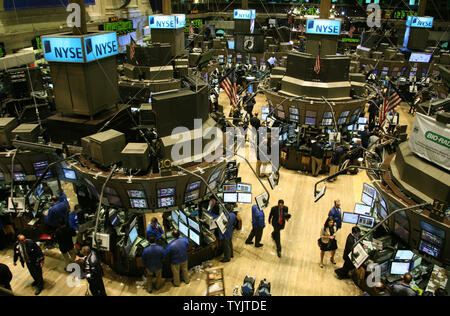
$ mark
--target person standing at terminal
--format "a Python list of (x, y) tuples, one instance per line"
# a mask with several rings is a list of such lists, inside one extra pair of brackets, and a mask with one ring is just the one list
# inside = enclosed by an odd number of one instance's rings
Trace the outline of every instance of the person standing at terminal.
[(159, 290), (162, 285), (162, 272), (163, 260), (165, 256), (165, 249), (162, 247), (156, 244), (156, 236), (150, 236), (149, 241), (150, 245), (143, 250), (142, 257), (142, 261), (147, 270), (147, 289), (150, 294), (153, 289), (153, 283), (156, 283), (154, 289)]
[(320, 172), (322, 168), (322, 163), (324, 155), (324, 153), (323, 144), (319, 141), (317, 141), (311, 144), (312, 148), (311, 155), (312, 161), (311, 159), (312, 171), (312, 176), (317, 177)]
[(407, 273), (402, 276), (402, 281), (399, 282), (392, 285), (390, 289), (391, 291), (391, 296), (417, 296), (417, 292), (412, 289), (410, 285), (410, 284), (412, 280), (412, 275), (409, 273)]
[(253, 205), (252, 208), (252, 229), (245, 243), (248, 244), (253, 244), (253, 238), (255, 238), (255, 247), (258, 248), (264, 246), (260, 242), (262, 238), (264, 227), (265, 229), (265, 216), (263, 211), (259, 209), (257, 205)]
[(100, 262), (98, 259), (97, 254), (93, 251), (89, 245), (84, 245), (81, 250), (81, 254), (85, 257), (76, 257), (75, 262), (83, 261), (84, 267), (84, 274), (88, 282), (90, 291), (93, 296), (107, 296), (104, 285), (103, 280), (103, 270)]
[(189, 242), (186, 238), (180, 237), (180, 233), (177, 229), (172, 232), (172, 238), (176, 238), (170, 242), (166, 249), (166, 255), (170, 255), (171, 264), (171, 268), (173, 276), (173, 283), (176, 287), (180, 287), (180, 269), (185, 283), (189, 285), (190, 279), (188, 269), (187, 250)]
[(338, 199), (334, 201), (334, 206), (329, 212), (328, 216), (332, 218), (334, 221), (336, 225), (336, 231), (342, 228), (342, 218), (341, 203), (339, 199)]
[(76, 236), (76, 232), (72, 228), (68, 226), (64, 219), (60, 218), (59, 221), (59, 226), (55, 233), (55, 239), (59, 246), (60, 251), (64, 258), (66, 262), (64, 269), (66, 272), (66, 267), (75, 259), (76, 255), (73, 242), (73, 237)]
[(65, 219), (63, 220), (68, 221), (67, 209), (67, 205), (65, 201), (59, 201), (57, 196), (52, 196), (52, 200), (53, 204), (49, 209), (46, 217), (45, 215), (44, 222), (48, 227), (49, 229), (54, 231), (54, 230), (58, 228), (58, 222), (60, 218)]
[(219, 239), (221, 242), (224, 255), (224, 258), (220, 261), (224, 263), (229, 262), (233, 256), (233, 247), (232, 243), (233, 229), (236, 223), (236, 214), (233, 212), (229, 212), (229, 215), (226, 216), (228, 221), (226, 230), (222, 235), (222, 233), (219, 229)]
[(281, 250), (280, 231), (285, 228), (286, 220), (289, 220), (290, 216), (288, 213), (288, 207), (285, 206), (283, 200), (279, 200), (277, 206), (272, 207), (269, 217), (268, 222), (272, 224), (274, 230), (272, 233), (272, 239), (275, 241), (277, 249), (277, 254), (280, 259), (281, 257)]
[(32, 240), (28, 239), (23, 235), (18, 235), (17, 241), (14, 246), (14, 257), (13, 261), (15, 267), (17, 264), (17, 260), (19, 259), (23, 267), (26, 264), (31, 276), (33, 277), (34, 281), (32, 285), (37, 287), (37, 290), (35, 291), (35, 295), (38, 295), (42, 292), (44, 284), (42, 269), (44, 262), (44, 256), (42, 251), (40, 247)]
[(334, 270), (337, 275), (339, 279), (347, 279), (349, 276), (349, 272), (354, 269), (354, 265), (349, 257), (349, 255), (352, 251), (354, 246), (359, 238), (361, 232), (359, 228), (360, 227), (354, 226), (352, 229), (351, 235), (350, 233), (347, 238), (343, 256), (344, 262), (344, 264), (342, 268)]

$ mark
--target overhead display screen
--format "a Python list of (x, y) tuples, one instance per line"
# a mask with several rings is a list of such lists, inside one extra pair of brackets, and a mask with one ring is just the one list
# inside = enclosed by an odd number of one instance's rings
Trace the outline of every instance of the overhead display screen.
[(256, 18), (256, 10), (249, 10), (235, 9), (234, 12), (234, 19), (240, 19), (247, 20), (251, 20)]
[(82, 42), (81, 38), (73, 37), (41, 37), (42, 41), (44, 53), (45, 60), (49, 61), (58, 62), (70, 62), (83, 63), (84, 61), (83, 55)]
[(335, 35), (339, 35), (340, 33), (341, 21), (337, 20), (314, 19), (313, 19), (309, 20), (307, 20), (307, 26), (306, 33), (309, 34)]
[(105, 33), (84, 38), (84, 42), (86, 55), (86, 61), (89, 62), (100, 59), (112, 56), (118, 54), (118, 45), (117, 34), (114, 32), (110, 33)]

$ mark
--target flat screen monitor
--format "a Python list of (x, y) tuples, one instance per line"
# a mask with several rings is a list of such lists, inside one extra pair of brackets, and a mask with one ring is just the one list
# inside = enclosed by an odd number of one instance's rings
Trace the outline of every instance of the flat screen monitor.
[(299, 115), (299, 109), (295, 107), (289, 107), (289, 112), (290, 114)]
[(306, 116), (309, 117), (315, 117), (317, 116), (317, 112), (313, 111), (306, 111)]
[(426, 241), (439, 247), (441, 247), (443, 244), (443, 240), (438, 236), (432, 233), (425, 230), (422, 230), (421, 235), (421, 239)]
[(337, 124), (340, 125), (344, 125), (346, 123), (347, 119), (347, 117), (341, 117), (340, 119), (339, 117)]
[(200, 193), (199, 190), (197, 190), (195, 191), (187, 192), (185, 195), (185, 202), (190, 202), (195, 200), (199, 198)]
[(48, 161), (39, 161), (41, 162), (37, 162), (33, 163), (33, 166), (35, 170), (41, 170), (47, 168), (48, 164)]
[(201, 181), (195, 181), (197, 182), (190, 183), (187, 187), (186, 192), (189, 192), (200, 189)]
[(383, 208), (387, 210), (387, 205), (385, 201), (381, 196), (380, 194), (379, 198), (380, 196), (380, 203)]
[(323, 119), (330, 118), (332, 118), (333, 117), (332, 112), (324, 112)]
[(166, 207), (170, 207), (175, 205), (175, 199), (172, 195), (171, 197), (168, 197), (158, 198), (158, 207), (161, 208)]
[(380, 264), (379, 265), (380, 273), (382, 276), (386, 274), (389, 270), (390, 262), (390, 260), (388, 260)]
[(245, 192), (250, 193), (252, 188), (251, 185), (251, 184), (240, 183), (238, 184), (237, 185), (237, 191), (240, 192)]
[(366, 125), (367, 123), (367, 118), (365, 117), (359, 117), (358, 122), (358, 124)]
[(446, 235), (444, 230), (437, 227), (426, 222), (422, 221), (421, 222), (421, 228), (431, 233), (436, 236), (440, 237), (441, 239), (445, 239)]
[(179, 221), (179, 215), (178, 211), (174, 210), (171, 213), (171, 215), (172, 221), (178, 225)]
[(76, 172), (73, 170), (67, 169), (63, 169), (63, 171), (65, 179), (71, 180), (75, 180), (77, 179), (76, 176)]
[(436, 246), (432, 245), (432, 244), (422, 240), (419, 245), (419, 251), (428, 255), (436, 259), (439, 259), (440, 257), (440, 248)]
[(194, 229), (195, 231), (200, 232), (200, 227), (198, 223), (194, 220), (190, 218), (188, 218), (188, 223), (190, 228)]
[(108, 202), (111, 206), (122, 207), (122, 203), (121, 202), (120, 197), (113, 195), (105, 195), (105, 196), (108, 201)]
[(189, 239), (197, 245), (200, 245), (200, 235), (193, 231), (194, 230), (189, 230)]
[(386, 209), (382, 207), (381, 203), (378, 208), (378, 214), (381, 219), (383, 219), (387, 217), (388, 215), (388, 214)]
[(186, 225), (188, 222), (187, 217), (185, 213), (182, 211), (180, 211), (178, 212), (179, 216), (179, 220), (185, 223)]
[(136, 240), (138, 236), (137, 227), (135, 226), (130, 230), (129, 235), (129, 237), (131, 244), (135, 244), (134, 243)]
[(228, 43), (228, 49), (233, 50), (235, 49), (235, 41), (230, 41), (226, 42)]
[(411, 262), (411, 266), (410, 270), (412, 271), (413, 270), (419, 266), (421, 265), (422, 261), (422, 257), (418, 256), (420, 257), (418, 257)]
[(229, 184), (227, 185), (223, 185), (223, 192), (225, 193), (229, 193), (236, 192), (237, 190), (237, 185), (235, 184)]
[[(248, 87), (247, 92), (251, 94), (253, 93), (253, 86), (251, 83)], [(262, 112), (264, 112), (264, 108), (265, 108), (264, 106)]]
[[(52, 178), (53, 176), (52, 172), (50, 171), (49, 171), (45, 174), (44, 179)], [(37, 171), (36, 173), (36, 177), (39, 178), (43, 175), (44, 171), (42, 169), (41, 171)]]
[(21, 172), (14, 173), (14, 177), (13, 175), (14, 181), (26, 181), (26, 174)]
[(290, 121), (292, 122), (299, 123), (299, 116), (297, 115), (290, 114)]
[(363, 185), (363, 192), (370, 196), (370, 197), (374, 197), (376, 196), (376, 192), (375, 188), (365, 183)]
[(305, 124), (308, 125), (315, 125), (316, 123), (316, 118), (314, 117), (306, 117), (305, 120)]
[(158, 197), (163, 197), (174, 196), (175, 194), (175, 188), (164, 188), (162, 189), (158, 189), (157, 193), (158, 195)]
[(359, 215), (358, 224), (359, 225), (363, 227), (369, 228), (373, 228), (373, 227), (375, 224), (375, 219), (372, 217), (363, 215)]
[(42, 182), (36, 189), (36, 197), (39, 198), (41, 198), (39, 197), (43, 194), (44, 190)]
[(369, 216), (371, 213), (371, 206), (359, 203), (356, 203), (354, 209), (354, 213), (357, 214)]
[(222, 169), (220, 169), (218, 170), (212, 174), (209, 180), (208, 184), (209, 184), (217, 180), (218, 177), (220, 176)]
[(364, 192), (363, 193), (361, 199), (362, 202), (367, 205), (372, 206), (373, 204), (373, 197), (372, 197), (368, 195)]
[(180, 233), (186, 237), (190, 236), (189, 235), (188, 228), (184, 223), (180, 221), (178, 226), (179, 230)]
[(409, 262), (399, 262), (393, 261), (391, 264), (390, 274), (393, 275), (404, 275), (404, 274), (409, 272), (410, 264)]
[(113, 227), (118, 226), (120, 223), (119, 219), (117, 215), (117, 212), (113, 211), (114, 212), (110, 212), (109, 216), (110, 222)]
[(343, 215), (343, 220), (341, 220), (345, 223), (354, 224), (355, 226), (358, 222), (359, 215), (357, 214), (346, 212), (344, 212)]
[(414, 255), (414, 253), (410, 250), (397, 250), (396, 254), (395, 255), (394, 260), (405, 260), (409, 261), (413, 259)]
[(224, 204), (225, 203), (236, 203), (238, 199), (237, 193), (223, 193)]
[(241, 203), (245, 203), (249, 204), (252, 203), (252, 194), (250, 193), (245, 193), (239, 192), (238, 195), (238, 202)]
[(427, 63), (429, 63), (431, 58), (432, 54), (422, 53), (411, 53), (411, 55), (409, 61), (410, 62)]
[(329, 126), (333, 125), (333, 121), (332, 118), (324, 118), (322, 121), (321, 125), (324, 126)]
[(128, 196), (131, 198), (145, 198), (145, 192), (140, 190), (128, 190), (127, 193), (128, 191)]
[(140, 209), (144, 209), (148, 208), (146, 199), (130, 199), (130, 203), (132, 208)]

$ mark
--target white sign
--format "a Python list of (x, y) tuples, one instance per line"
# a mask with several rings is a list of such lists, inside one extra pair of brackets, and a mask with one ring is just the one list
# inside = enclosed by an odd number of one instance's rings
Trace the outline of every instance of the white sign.
[(418, 113), (416, 113), (415, 119), (409, 140), (409, 146), (412, 151), (419, 156), (447, 169), (450, 170), (450, 124), (445, 124), (437, 122), (434, 118)]
[(186, 24), (185, 14), (176, 14), (174, 15), (157, 15), (149, 16), (149, 27), (152, 29), (173, 29), (184, 28)]
[(256, 10), (245, 10), (238, 9), (234, 10), (234, 19), (240, 19), (251, 20), (256, 18)]

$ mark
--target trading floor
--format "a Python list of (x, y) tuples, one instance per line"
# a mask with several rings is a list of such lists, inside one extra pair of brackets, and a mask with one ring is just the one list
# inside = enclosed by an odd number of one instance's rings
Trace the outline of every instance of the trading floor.
[[(234, 257), (229, 263), (224, 263), (226, 294), (231, 295), (235, 286), (240, 285), (246, 275), (255, 276), (257, 280), (267, 279), (272, 285), (271, 294), (278, 296), (295, 296), (299, 295), (328, 296), (346, 295), (351, 296), (361, 295), (362, 291), (350, 280), (338, 280), (334, 272), (335, 267), (343, 265), (342, 254), (346, 237), (350, 232), (352, 225), (344, 223), (342, 229), (337, 233), (338, 249), (336, 255), (337, 266), (331, 265), (328, 253), (324, 260), (325, 265), (323, 269), (319, 266), (319, 249), (317, 245), (320, 230), (335, 199), (341, 199), (342, 211), (351, 211), (355, 203), (360, 200), (363, 183), (371, 183), (366, 173), (361, 171), (356, 175), (342, 175), (333, 183), (327, 184), (327, 193), (321, 200), (314, 204), (313, 188), (315, 183), (321, 179), (323, 175), (316, 178), (294, 171), (280, 168), (280, 184), (270, 194), (271, 207), (280, 199), (284, 200), (292, 216), (281, 234), (281, 243), (284, 250), (281, 258), (277, 258), (275, 244), (271, 239), (272, 226), (267, 224), (269, 208), (265, 210), (266, 224), (262, 240), (264, 247), (260, 248), (244, 244), (251, 226), (251, 204), (242, 204), (239, 214), (243, 221), (242, 231), (235, 230), (233, 237)], [(149, 295), (143, 285), (142, 279), (120, 276), (115, 273), (107, 266), (103, 265), (105, 273), (104, 280), (107, 294), (124, 296), (137, 295), (204, 296), (206, 292), (206, 273), (196, 272), (191, 275), (190, 285), (183, 284), (179, 287), (174, 287), (168, 279), (163, 287)], [(45, 251), (44, 279), (46, 285), (41, 295), (81, 296), (85, 294), (88, 288), (86, 280), (81, 280), (80, 287), (71, 287), (67, 286), (68, 274), (64, 272), (64, 260), (58, 249)], [(13, 267), (12, 250), (2, 250), (0, 254), (0, 262), (7, 263), (14, 276), (11, 285), (16, 295), (33, 295), (34, 289), (31, 285), (32, 280), (27, 270), (18, 265)], [(264, 191), (246, 164), (242, 163), (238, 174), (253, 186), (253, 192), (255, 196)], [(408, 135), (414, 117), (408, 113), (408, 107), (404, 104), (399, 107), (400, 125), (408, 124)], [(264, 95), (257, 95), (254, 113), (260, 113), (261, 106), (266, 104)], [(75, 204), (75, 197), (70, 189), (71, 185), (67, 183), (64, 188), (72, 208)], [(227, 96), (222, 92), (219, 99), (220, 104), (228, 104)], [(213, 266), (222, 266), (218, 258), (211, 261)], [(228, 113), (229, 109), (225, 106), (224, 113)]]

